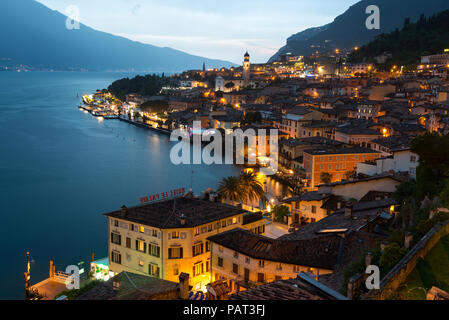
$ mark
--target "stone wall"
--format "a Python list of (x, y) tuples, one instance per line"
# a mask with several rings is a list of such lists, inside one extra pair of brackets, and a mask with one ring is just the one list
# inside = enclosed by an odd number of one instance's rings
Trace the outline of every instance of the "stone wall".
[(407, 280), (408, 276), (412, 273), (420, 259), (423, 259), (429, 252), (440, 240), (442, 238), (449, 234), (449, 221), (442, 224), (438, 224), (427, 233), (400, 261), (381, 281), (379, 290), (370, 290), (364, 297), (365, 299), (382, 300), (388, 300), (391, 295), (395, 293), (398, 288)]

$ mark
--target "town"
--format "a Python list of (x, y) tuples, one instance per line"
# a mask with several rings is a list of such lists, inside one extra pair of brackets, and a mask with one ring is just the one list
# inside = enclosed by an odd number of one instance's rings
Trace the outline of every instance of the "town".
[[(351, 63), (348, 56), (358, 51), (357, 47), (350, 51), (338, 50), (317, 54), (313, 58), (283, 54), (273, 63), (251, 64), (250, 53), (244, 53), (242, 66), (218, 69), (201, 68), (167, 76), (157, 75), (120, 80), (106, 89), (84, 95), (81, 110), (90, 113), (101, 121), (122, 121), (168, 135), (178, 128), (195, 135), (194, 122), (201, 123), (201, 131), (216, 130), (225, 136), (235, 129), (277, 129), (279, 169), (272, 178), (287, 186), (288, 192), (269, 199), (266, 192), (268, 178), (259, 172), (270, 156), (250, 147), (234, 151), (257, 157), (256, 165), (241, 165), (241, 176), (222, 179), (217, 190), (185, 190), (172, 196), (146, 196), (137, 207), (123, 207), (105, 214), (105, 226), (108, 230), (108, 257), (100, 260), (92, 259), (86, 284), (80, 290), (66, 291), (65, 283), (73, 277), (63, 272), (56, 272), (51, 261), (49, 278), (26, 288), (29, 299), (96, 299), (285, 300), (428, 299), (449, 300), (446, 274), (434, 268), (432, 276), (444, 287), (433, 286), (424, 292), (420, 288), (425, 280), (420, 272), (421, 264), (432, 265), (436, 250), (441, 250), (449, 263), (449, 190), (448, 186), (449, 114), (449, 50), (422, 57), (415, 67), (386, 64), (388, 53), (376, 57), (376, 63)], [(379, 288), (370, 290), (365, 285), (366, 267), (377, 265), (381, 273)], [(155, 84), (149, 95), (139, 91), (138, 81)], [(121, 89), (134, 81), (136, 92), (125, 92)]]

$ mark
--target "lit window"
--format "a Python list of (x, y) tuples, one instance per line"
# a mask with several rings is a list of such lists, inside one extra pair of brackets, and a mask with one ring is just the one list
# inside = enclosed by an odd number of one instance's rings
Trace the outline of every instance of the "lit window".
[(172, 234), (172, 239), (179, 239), (179, 232), (177, 231), (173, 231)]
[(142, 233), (146, 232), (145, 231), (145, 228), (142, 226), (139, 227), (139, 232)]
[(139, 262), (139, 266), (142, 267), (144, 266), (144, 263), (141, 259)]

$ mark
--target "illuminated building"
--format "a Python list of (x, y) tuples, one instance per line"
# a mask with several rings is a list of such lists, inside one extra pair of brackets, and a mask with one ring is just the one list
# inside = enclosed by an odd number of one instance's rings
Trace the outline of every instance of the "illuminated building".
[[(204, 290), (206, 285), (210, 283), (210, 245), (206, 238), (212, 235), (230, 230), (236, 227), (245, 227), (244, 215), (247, 211), (232, 206), (216, 202), (214, 197), (210, 194), (210, 200), (200, 200), (187, 196), (130, 208), (123, 206), (121, 210), (105, 214), (108, 219), (109, 249), (109, 269), (116, 274), (125, 271), (177, 282), (181, 273), (189, 274), (190, 283), (195, 291)], [(252, 221), (247, 226), (263, 233), (265, 228), (261, 229), (257, 226), (264, 226), (264, 221), (260, 216), (257, 221)]]

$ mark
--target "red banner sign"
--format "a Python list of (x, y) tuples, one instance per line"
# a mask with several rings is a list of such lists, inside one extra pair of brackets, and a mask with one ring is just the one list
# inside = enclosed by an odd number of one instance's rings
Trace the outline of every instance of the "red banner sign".
[(140, 198), (140, 202), (141, 204), (148, 203), (156, 201), (169, 199), (174, 197), (181, 196), (185, 194), (185, 188), (179, 188), (166, 192), (164, 192), (146, 196)]

